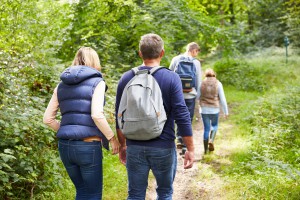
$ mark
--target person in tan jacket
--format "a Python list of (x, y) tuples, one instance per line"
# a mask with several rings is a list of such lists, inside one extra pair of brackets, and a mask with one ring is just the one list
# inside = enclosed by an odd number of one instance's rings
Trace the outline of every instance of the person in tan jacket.
[(204, 145), (204, 153), (206, 154), (210, 151), (214, 151), (214, 141), (218, 127), (220, 109), (221, 106), (226, 119), (228, 115), (228, 109), (226, 100), (222, 84), (219, 80), (216, 79), (216, 73), (211, 69), (209, 68), (205, 70), (205, 78), (202, 82), (200, 88), (200, 99), (201, 115), (203, 123), (204, 129), (203, 141)]

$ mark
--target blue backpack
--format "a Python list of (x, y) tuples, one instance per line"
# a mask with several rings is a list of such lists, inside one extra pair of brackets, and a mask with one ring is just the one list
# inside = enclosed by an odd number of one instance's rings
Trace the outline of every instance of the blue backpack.
[(182, 56), (183, 57), (180, 57), (179, 61), (174, 71), (179, 75), (182, 83), (183, 92), (187, 93), (192, 91), (192, 88), (196, 86), (196, 67), (193, 62), (194, 58)]

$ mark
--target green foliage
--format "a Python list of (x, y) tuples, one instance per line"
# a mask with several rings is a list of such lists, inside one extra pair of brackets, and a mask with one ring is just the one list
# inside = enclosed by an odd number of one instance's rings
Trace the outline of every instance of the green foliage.
[[(218, 61), (214, 63), (213, 67), (217, 74), (217, 78), (225, 85), (229, 85), (234, 87), (239, 90), (250, 91), (264, 92), (275, 86), (281, 86), (288, 81), (296, 80), (298, 71), (296, 65), (298, 61), (295, 56), (290, 57), (290, 66), (292, 67), (287, 68), (285, 59), (284, 55), (285, 55), (284, 49), (280, 48), (273, 47), (264, 49), (250, 53), (244, 56), (237, 56), (233, 58), (225, 58)], [(295, 54), (292, 50), (290, 53), (293, 55)], [(286, 80), (284, 82), (281, 80)]]
[[(0, 168), (1, 172), (0, 177), (1, 184), (0, 189), (0, 196), (3, 198), (8, 198), (27, 199), (37, 193), (51, 191), (55, 187), (61, 185), (61, 175), (57, 173), (61, 167), (57, 152), (54, 147), (54, 133), (41, 125), (42, 116), (45, 109), (45, 99), (42, 95), (44, 94), (44, 88), (41, 86), (40, 90), (33, 90), (32, 85), (28, 85), (27, 77), (31, 75), (27, 73), (25, 77), (20, 70), (14, 74), (2, 70), (2, 81), (6, 83), (2, 96), (0, 120), (1, 138), (0, 143), (1, 161)], [(34, 94), (32, 96), (27, 94)], [(49, 70), (47, 71), (50, 76)]]
[(282, 18), (285, 14), (286, 8), (284, 0), (261, 0), (257, 1), (249, 1), (248, 4), (249, 8), (248, 13), (248, 25), (249, 29), (247, 34), (253, 44), (260, 47), (269, 47), (273, 45), (279, 46), (283, 46), (283, 42), (284, 34), (287, 29), (287, 25)]
[[(14, 1), (10, 0), (2, 0), (0, 8), (0, 51), (6, 52), (11, 59), (6, 59), (6, 62), (4, 66), (15, 67), (22, 67), (24, 63), (32, 64), (33, 60), (40, 63), (49, 64), (54, 61), (53, 55), (54, 55), (57, 47), (60, 46), (65, 37), (65, 32), (68, 28), (69, 22), (68, 23), (69, 13), (66, 4), (53, 1), (24, 1), (18, 0)], [(15, 66), (11, 66), (14, 62)]]
[(287, 34), (290, 38), (290, 39), (292, 46), (299, 47), (300, 47), (300, 24), (300, 20), (298, 16), (300, 15), (300, 2), (296, 0), (290, 0), (285, 3), (285, 4), (287, 8), (287, 11), (284, 17), (283, 16), (283, 20), (285, 20), (287, 24), (288, 29), (286, 32), (286, 36)]
[(251, 65), (244, 60), (228, 58), (227, 59), (223, 59), (219, 61), (214, 64), (214, 69), (217, 74), (217, 78), (225, 85), (231, 85), (240, 90), (253, 91), (263, 91), (268, 90), (269, 86), (267, 82), (267, 76), (273, 73), (271, 69), (270, 69), (265, 66), (256, 67)]
[(0, 15), (1, 19), (0, 24), (0, 83), (1, 87), (0, 92), (0, 128), (1, 132), (0, 149), (0, 199), (28, 199), (41, 194), (45, 197), (50, 197), (54, 187), (62, 187), (62, 174), (58, 173), (62, 167), (56, 148), (54, 133), (47, 128), (42, 123), (42, 119), (43, 113), (50, 97), (48, 96), (52, 91), (56, 83), (57, 72), (62, 70), (60, 66), (53, 67), (58, 60), (52, 56), (56, 53), (55, 47), (60, 44), (63, 35), (68, 23), (64, 15), (68, 13), (64, 4), (47, 1), (15, 1), (5, 0), (1, 2), (0, 11)]
[[(299, 107), (300, 99), (299, 95), (300, 87), (290, 87), (290, 84), (281, 91), (274, 91), (274, 94), (257, 102), (252, 116), (248, 120), (253, 128), (252, 131), (255, 136), (259, 138), (256, 148), (258, 153), (268, 157), (272, 154), (272, 158), (276, 157), (285, 162), (292, 164), (299, 164), (299, 159), (300, 135), (298, 134), (300, 129), (300, 111)], [(262, 145), (266, 143), (267, 145)]]
[(68, 60), (73, 57), (80, 46), (88, 46), (92, 47), (98, 51), (100, 58), (103, 63), (109, 62), (110, 63), (122, 63), (125, 57), (121, 57), (122, 53), (126, 53), (126, 57), (133, 57), (135, 52), (126, 52), (124, 48), (128, 46), (122, 45), (132, 41), (124, 37), (127, 37), (127, 31), (132, 29), (129, 19), (136, 10), (134, 2), (128, 1), (98, 1), (100, 0), (86, 1), (82, 0), (72, 5), (73, 11), (72, 27), (68, 35), (61, 48), (58, 57)]
[[(157, 33), (164, 39), (166, 54), (162, 61), (162, 65), (168, 66), (168, 63), (174, 55), (181, 53), (184, 46), (192, 41), (198, 42), (202, 46), (204, 51), (209, 51), (217, 46), (221, 43), (226, 51), (231, 51), (230, 36), (229, 32), (218, 27), (215, 21), (201, 13), (198, 13), (188, 7), (189, 3), (181, 0), (177, 1), (173, 1), (169, 0), (165, 1), (149, 0), (134, 2), (136, 1), (103, 1), (98, 0), (88, 1), (83, 0), (72, 5), (74, 17), (71, 23), (72, 27), (58, 54), (59, 57), (65, 60), (72, 58), (77, 50), (81, 46), (90, 46), (97, 50), (104, 67), (103, 71), (107, 74), (111, 72), (114, 75), (119, 72), (123, 72), (134, 66), (138, 65), (142, 62), (138, 56), (138, 43), (142, 35), (148, 33)], [(109, 68), (109, 72), (105, 70)]]

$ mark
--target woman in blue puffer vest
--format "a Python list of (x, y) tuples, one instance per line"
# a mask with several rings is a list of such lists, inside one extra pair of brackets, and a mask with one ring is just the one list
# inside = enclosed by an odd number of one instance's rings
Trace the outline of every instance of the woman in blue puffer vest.
[[(55, 89), (48, 106), (44, 114), (43, 122), (57, 132), (57, 137), (59, 138), (58, 147), (61, 159), (76, 189), (76, 200), (95, 200), (102, 199), (103, 176), (102, 171), (102, 145), (108, 150), (110, 142), (112, 149), (112, 154), (118, 154), (120, 145), (116, 138), (105, 117), (103, 109), (105, 101), (105, 92), (107, 88), (100, 72), (100, 61), (97, 52), (89, 47), (82, 47), (77, 52), (72, 65), (63, 72), (60, 77), (61, 81)], [(59, 108), (62, 117), (60, 122), (55, 119)]]

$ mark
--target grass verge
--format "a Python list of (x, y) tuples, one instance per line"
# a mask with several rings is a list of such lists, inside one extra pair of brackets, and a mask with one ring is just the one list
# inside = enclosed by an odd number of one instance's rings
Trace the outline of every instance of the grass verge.
[(300, 166), (299, 162), (300, 148), (300, 138), (299, 134), (300, 126), (300, 99), (299, 95), (300, 91), (299, 79), (300, 69), (297, 64), (300, 60), (295, 56), (291, 57), (288, 64), (283, 63), (282, 58), (275, 55), (269, 55), (261, 52), (262, 57), (250, 58), (247, 62), (256, 67), (272, 67), (274, 73), (270, 75), (268, 85), (273, 86), (263, 93), (238, 91), (232, 87), (225, 87), (225, 93), (228, 101), (232, 108), (231, 119), (223, 124), (234, 124), (228, 139), (227, 137), (222, 141), (230, 145), (228, 158), (230, 165), (226, 164), (221, 165), (221, 171), (217, 171), (225, 181), (222, 189), (223, 193), (223, 199), (254, 199), (289, 199), (293, 200), (299, 199), (300, 193)]

